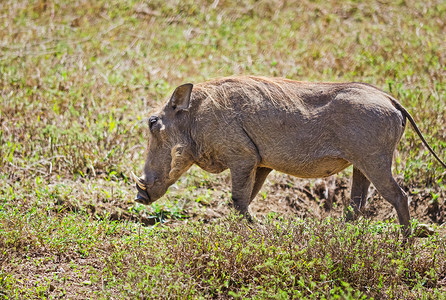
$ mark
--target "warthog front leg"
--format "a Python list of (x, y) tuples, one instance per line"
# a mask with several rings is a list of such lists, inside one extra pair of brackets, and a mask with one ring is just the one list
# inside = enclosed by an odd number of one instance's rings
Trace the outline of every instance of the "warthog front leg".
[(256, 173), (255, 182), (251, 193), (250, 202), (254, 199), (260, 190), (269, 173), (273, 170), (272, 169), (264, 167), (259, 167), (258, 169), (257, 167)]
[(232, 183), (232, 197), (234, 208), (238, 211), (249, 220), (251, 220), (251, 217), (248, 211), (248, 207), (251, 202), (255, 197), (259, 191), (268, 175), (272, 170), (272, 169), (262, 167), (258, 168), (239, 168), (231, 169)]
[(350, 221), (358, 217), (363, 206), (364, 206), (367, 199), (368, 191), (369, 185), (370, 187), (370, 182), (364, 174), (358, 169), (354, 165), (353, 170), (352, 182), (351, 193), (351, 205), (353, 209), (352, 213), (351, 209), (347, 211), (346, 216), (346, 220)]
[(256, 167), (239, 167), (237, 168), (231, 168), (232, 190), (232, 199), (234, 207), (239, 213), (246, 217), (250, 220), (251, 218), (248, 211), (248, 207), (251, 201), (251, 197), (253, 189), (255, 183), (256, 173)]

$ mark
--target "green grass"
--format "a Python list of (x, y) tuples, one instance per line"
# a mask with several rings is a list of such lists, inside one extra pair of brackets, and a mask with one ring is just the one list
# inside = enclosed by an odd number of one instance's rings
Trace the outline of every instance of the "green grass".
[[(445, 235), (439, 226), (433, 236), (402, 248), (397, 237), (398, 228), (392, 223), (364, 221), (348, 224), (334, 217), (322, 220), (282, 217), (259, 217), (262, 224), (246, 224), (229, 214), (230, 184), (224, 175), (211, 175), (194, 167), (174, 185), (163, 199), (147, 207), (132, 202), (135, 192), (129, 173), (142, 169), (147, 141), (145, 120), (178, 84), (237, 74), (252, 74), (312, 81), (363, 81), (381, 88), (398, 98), (413, 115), (420, 128), (440, 157), (446, 158), (446, 55), (444, 38), (446, 11), (445, 1), (399, 1), (395, 2), (321, 1), (128, 1), (4, 0), (0, 7), (0, 298), (148, 298), (362, 298), (439, 299), (445, 293)], [(398, 150), (394, 173), (411, 193), (438, 210), (432, 222), (444, 220), (446, 172), (428, 152), (412, 129), (407, 128)], [(275, 174), (259, 196), (280, 200), (297, 191), (299, 180)]]
[(368, 222), (363, 220), (352, 225), (338, 219), (328, 218), (322, 221), (278, 218), (273, 214), (252, 225), (232, 214), (211, 225), (195, 222), (170, 228), (165, 226), (145, 227), (132, 222), (97, 220), (82, 214), (62, 214), (52, 209), (31, 209), (25, 215), (17, 209), (2, 205), (0, 231), (3, 238), (0, 248), (1, 260), (5, 262), (0, 273), (0, 285), (6, 298), (43, 296), (89, 297), (162, 298), (214, 297), (273, 298), (303, 297), (316, 299), (327, 298), (391, 298), (418, 299), (422, 297), (441, 299), (444, 295), (446, 243), (438, 233), (410, 245), (402, 246), (398, 226), (391, 222)]

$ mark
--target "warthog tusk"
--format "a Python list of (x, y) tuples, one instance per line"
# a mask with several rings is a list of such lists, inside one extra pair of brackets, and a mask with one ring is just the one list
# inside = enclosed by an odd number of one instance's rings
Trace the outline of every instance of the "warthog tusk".
[(131, 171), (132, 176), (139, 188), (143, 189), (141, 190), (146, 190), (146, 186), (142, 183), (140, 178), (139, 178), (132, 172)]

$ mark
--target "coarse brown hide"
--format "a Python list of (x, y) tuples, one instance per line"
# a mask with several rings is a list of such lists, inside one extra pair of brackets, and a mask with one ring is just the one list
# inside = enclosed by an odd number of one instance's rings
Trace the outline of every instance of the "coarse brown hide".
[[(168, 187), (194, 164), (209, 172), (217, 173), (230, 168), (232, 183), (232, 197), (236, 210), (249, 217), (248, 206), (258, 192), (267, 176), (272, 169), (302, 178), (328, 177), (353, 164), (353, 178), (351, 194), (352, 204), (356, 215), (365, 203), (368, 188), (371, 181), (383, 197), (395, 207), (400, 223), (405, 227), (405, 234), (409, 234), (409, 213), (407, 196), (392, 177), (391, 169), (393, 153), (405, 129), (407, 117), (429, 149), (433, 152), (422, 136), (409, 113), (393, 98), (379, 89), (364, 83), (317, 83), (301, 82), (280, 78), (246, 76), (223, 78), (195, 85), (187, 84), (178, 87), (163, 108), (149, 119), (150, 134), (147, 158), (142, 178), (136, 178), (138, 191), (137, 201), (148, 205), (164, 195)], [(444, 165), (434, 152), (436, 158)]]

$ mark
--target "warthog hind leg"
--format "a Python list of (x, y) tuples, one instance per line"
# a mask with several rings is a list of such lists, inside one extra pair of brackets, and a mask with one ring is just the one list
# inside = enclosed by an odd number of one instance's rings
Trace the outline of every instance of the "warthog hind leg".
[(389, 157), (373, 160), (369, 160), (373, 162), (373, 163), (360, 166), (361, 170), (374, 185), (383, 198), (393, 205), (397, 212), (399, 222), (403, 227), (403, 233), (404, 237), (408, 237), (410, 234), (410, 216), (408, 204), (408, 195), (402, 190), (393, 177), (391, 171), (392, 158), (390, 154)]
[(349, 209), (346, 214), (346, 218), (348, 221), (352, 220), (356, 218), (360, 215), (362, 207), (364, 206), (367, 199), (368, 189), (370, 185), (370, 181), (368, 179), (359, 169), (354, 166), (353, 169), (352, 183), (351, 192), (351, 206), (354, 210)]

